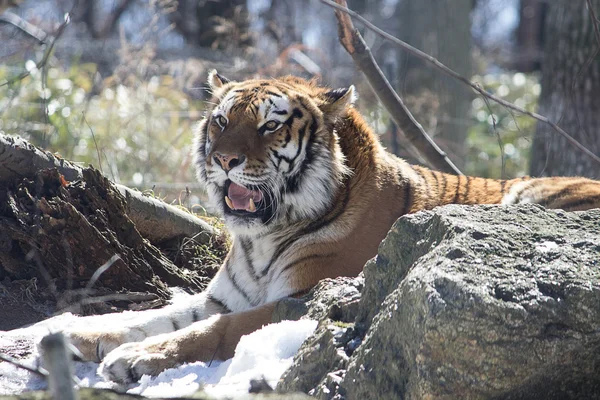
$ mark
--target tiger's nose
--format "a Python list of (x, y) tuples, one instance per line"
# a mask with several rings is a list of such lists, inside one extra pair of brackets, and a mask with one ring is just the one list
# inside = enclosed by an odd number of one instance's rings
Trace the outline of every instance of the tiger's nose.
[(239, 165), (243, 163), (247, 158), (243, 155), (237, 155), (227, 154), (215, 153), (213, 158), (218, 165), (220, 165), (223, 170), (227, 172)]

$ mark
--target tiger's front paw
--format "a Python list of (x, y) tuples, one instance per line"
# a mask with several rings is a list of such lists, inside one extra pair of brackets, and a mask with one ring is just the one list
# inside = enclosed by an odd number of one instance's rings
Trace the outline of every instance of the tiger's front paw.
[(103, 360), (105, 356), (123, 344), (129, 342), (140, 341), (146, 338), (146, 334), (142, 330), (127, 328), (122, 328), (109, 331), (84, 330), (66, 331), (64, 333), (65, 337), (70, 341), (72, 345), (78, 349), (84, 361), (90, 361), (99, 362)]
[(127, 343), (120, 346), (107, 355), (99, 368), (99, 374), (108, 380), (120, 383), (131, 383), (136, 382), (144, 375), (156, 376), (165, 369), (173, 367), (178, 364), (175, 358), (168, 355), (171, 353), (167, 348), (169, 344), (158, 341), (152, 339), (137, 343)]

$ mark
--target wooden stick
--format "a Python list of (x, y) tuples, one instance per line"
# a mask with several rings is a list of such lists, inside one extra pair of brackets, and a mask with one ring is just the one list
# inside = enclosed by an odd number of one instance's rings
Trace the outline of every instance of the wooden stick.
[(79, 398), (73, 387), (73, 370), (66, 344), (65, 339), (62, 333), (56, 333), (45, 336), (41, 341), (42, 352), (45, 366), (49, 374), (48, 376), (49, 388), (53, 400), (78, 400)]
[[(372, 89), (383, 105), (396, 125), (399, 129), (399, 133), (404, 139), (412, 144), (420, 155), (431, 167), (444, 172), (462, 175), (461, 171), (453, 164), (444, 151), (442, 151), (412, 115), (399, 96), (388, 81), (378, 65), (363, 38), (353, 24), (348, 14), (342, 12), (336, 8), (335, 12), (338, 23), (338, 33), (341, 44), (351, 56), (358, 67), (365, 75)], [(346, 0), (336, 0), (336, 2), (346, 8)], [(331, 3), (327, 0), (326, 4)]]

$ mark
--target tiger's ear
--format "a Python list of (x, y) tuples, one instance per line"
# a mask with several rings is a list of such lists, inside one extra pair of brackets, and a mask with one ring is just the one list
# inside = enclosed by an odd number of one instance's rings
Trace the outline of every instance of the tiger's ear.
[(225, 85), (230, 82), (230, 80), (219, 74), (216, 69), (214, 69), (209, 72), (208, 77), (208, 84), (210, 89), (213, 93), (217, 91)]
[(357, 97), (354, 85), (349, 86), (351, 87), (331, 90), (323, 94), (322, 97), (324, 101), (320, 106), (322, 112), (331, 118), (335, 118), (342, 114), (346, 109), (354, 103)]

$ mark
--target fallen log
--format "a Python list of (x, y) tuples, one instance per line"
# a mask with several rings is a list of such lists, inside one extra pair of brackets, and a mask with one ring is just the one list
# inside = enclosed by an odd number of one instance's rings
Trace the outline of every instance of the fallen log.
[[(144, 196), (138, 191), (117, 184), (116, 186), (126, 200), (126, 209), (129, 216), (136, 225), (142, 236), (154, 243), (158, 243), (179, 237), (194, 237), (197, 242), (208, 243), (213, 236), (220, 234), (217, 230), (206, 222), (190, 213), (151, 197)], [(18, 137), (5, 136), (0, 130), (0, 185), (13, 184), (24, 178), (33, 178), (39, 170), (55, 167), (68, 183), (82, 178), (83, 168), (52, 153), (41, 149)]]
[[(204, 221), (191, 214), (120, 185), (116, 185), (93, 168), (84, 168), (33, 146), (22, 139), (0, 135), (0, 281), (7, 279), (11, 282), (25, 280), (33, 283), (27, 286), (39, 288), (33, 296), (55, 303), (55, 310), (66, 309), (91, 313), (127, 308), (140, 308), (139, 301), (145, 302), (149, 308), (161, 304), (172, 295), (168, 287), (179, 286), (194, 292), (203, 290), (216, 271), (216, 267), (225, 253), (225, 241), (218, 231)], [(116, 299), (107, 306), (107, 299)], [(169, 254), (174, 246), (176, 255)], [(128, 296), (134, 291), (137, 296)], [(172, 261), (179, 257), (177, 264)]]

